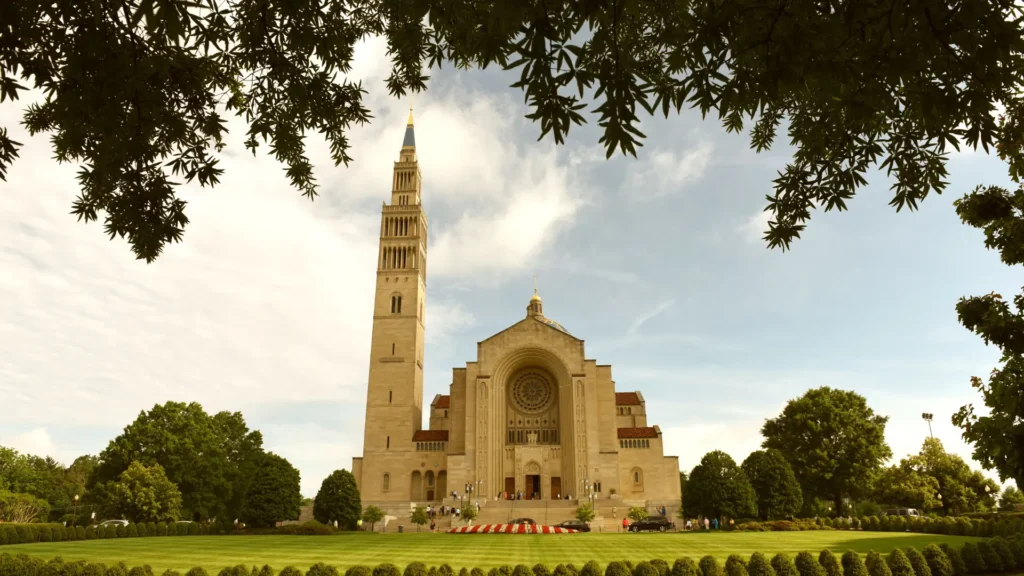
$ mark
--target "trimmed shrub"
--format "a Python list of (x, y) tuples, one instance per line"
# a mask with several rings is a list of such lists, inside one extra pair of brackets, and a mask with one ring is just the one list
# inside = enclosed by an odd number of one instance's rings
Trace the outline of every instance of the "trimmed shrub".
[(403, 572), (403, 576), (426, 576), (427, 572), (427, 568), (423, 563), (419, 562), (412, 562), (406, 566)]
[[(345, 571), (345, 576), (371, 576), (372, 572), (370, 568), (365, 566), (352, 566)], [(289, 569), (287, 568), (278, 576), (286, 576), (285, 572)]]
[(843, 576), (841, 567), (838, 560), (832, 552), (826, 549), (821, 551), (818, 558), (819, 563), (825, 572), (825, 576)]
[(670, 569), (669, 565), (665, 560), (659, 559), (654, 559), (650, 561), (650, 562), (653, 567), (657, 569), (659, 576), (668, 576)]
[(124, 562), (119, 562), (106, 568), (105, 576), (127, 576), (128, 572), (128, 569)]
[(64, 541), (67, 532), (67, 528), (63, 527), (56, 527), (51, 529), (52, 533), (52, 540), (55, 542), (59, 542)]
[[(774, 571), (767, 558), (761, 553), (755, 551), (751, 556), (746, 568), (745, 572), (751, 576), (775, 576)], [(734, 576), (730, 573), (729, 564), (729, 560), (726, 563), (726, 571), (728, 576)], [(728, 559), (732, 561), (732, 556)], [(741, 563), (743, 559), (739, 559)]]
[(249, 576), (249, 572), (247, 568), (243, 565), (238, 565), (231, 567), (226, 567), (220, 570), (217, 576)]
[(986, 573), (987, 567), (976, 544), (967, 541), (959, 551), (967, 569), (968, 574), (974, 575)]
[(470, 574), (466, 567), (462, 567), (459, 572), (459, 576), (470, 576)]
[(888, 565), (891, 571), (892, 576), (915, 576), (913, 567), (906, 555), (900, 550), (896, 548), (889, 553), (886, 559)]
[(631, 573), (634, 568), (634, 563), (627, 559), (621, 561)]
[(43, 542), (51, 542), (53, 539), (51, 530), (47, 528), (47, 529), (36, 530), (36, 541)]
[(731, 554), (727, 559), (725, 563), (724, 570), (726, 576), (748, 576), (748, 573), (746, 563), (743, 558), (736, 554)]
[[(455, 573), (452, 567), (446, 563), (442, 563), (437, 569), (438, 574), (441, 576), (455, 576)], [(527, 576), (529, 576), (529, 568), (527, 568), (528, 571)]]
[(700, 570), (701, 576), (724, 576), (721, 566), (715, 557), (710, 555), (706, 555), (701, 558), (698, 564)]
[(428, 571), (427, 572), (427, 576), (438, 576), (438, 572), (436, 567), (430, 567)]
[[(633, 571), (633, 576), (659, 576), (658, 570), (650, 563), (646, 561), (640, 561), (635, 567)], [(729, 576), (747, 576), (744, 574), (737, 574)]]
[(859, 554), (851, 550), (844, 553), (841, 560), (843, 568), (844, 576), (867, 576), (867, 570), (862, 559)]
[(168, 531), (167, 524), (163, 522), (158, 522), (156, 525), (156, 536), (168, 536)]
[(114, 537), (121, 538), (126, 537), (127, 532), (126, 531), (126, 526), (118, 524), (115, 529)]
[(1024, 568), (1024, 544), (1022, 544), (1021, 538), (1013, 537), (1008, 538), (1008, 545), (1010, 550), (1013, 555), (1018, 568)]
[(932, 576), (955, 576), (952, 564), (945, 552), (935, 544), (929, 544), (924, 549), (922, 553)]
[(865, 566), (868, 572), (869, 576), (892, 576), (892, 573), (884, 559), (881, 555), (874, 551), (870, 551), (865, 560)]
[(75, 539), (78, 540), (86, 540), (86, 528), (82, 526), (78, 526), (74, 528), (76, 534)]
[(700, 576), (698, 570), (699, 570), (695, 562), (690, 557), (686, 557), (675, 560), (670, 573), (673, 576)]
[(138, 528), (136, 524), (132, 523), (127, 526), (126, 532), (126, 537), (133, 538), (139, 537)]
[(1001, 560), (998, 554), (988, 541), (981, 540), (977, 543), (977, 547), (986, 567), (987, 571), (992, 572), (1001, 572), (1005, 570)]
[(199, 523), (194, 522), (189, 524), (184, 525), (187, 529), (188, 535), (196, 536), (201, 534), (201, 528)]
[[(591, 560), (584, 564), (580, 571), (580, 576), (602, 576), (602, 571), (599, 564), (595, 561)], [(534, 568), (534, 576), (549, 576), (550, 574), (544, 566), (543, 564), (537, 564)], [(537, 572), (539, 567), (543, 572)]]
[(485, 575), (482, 569), (474, 567), (470, 572), (470, 576), (485, 576)]
[(824, 569), (811, 553), (805, 551), (798, 553), (795, 559), (795, 564), (800, 576), (825, 576)]
[(945, 553), (951, 564), (954, 576), (967, 576), (968, 572), (967, 568), (958, 550), (945, 543), (939, 545), (941, 550)]
[[(539, 563), (533, 566), (532, 571), (534, 576), (551, 576), (550, 572), (544, 564)], [(602, 576), (599, 566), (597, 566), (597, 572), (592, 574), (588, 573), (587, 576)], [(587, 571), (592, 562), (588, 562), (582, 570)], [(463, 575), (460, 570), (460, 576), (469, 576), (467, 575)]]
[(373, 568), (372, 576), (400, 576), (400, 572), (394, 564), (388, 563), (383, 563)]
[(800, 576), (793, 562), (788, 555), (781, 553), (777, 553), (771, 560), (771, 566), (777, 576)]
[[(532, 572), (530, 568), (523, 564), (517, 564), (513, 569), (512, 576), (532, 576)], [(439, 576), (440, 576), (440, 571), (438, 571)]]
[(65, 541), (73, 541), (78, 539), (78, 532), (74, 526), (68, 526), (65, 531), (65, 538), (64, 536)]
[[(572, 564), (558, 564), (553, 572), (553, 576), (577, 576), (577, 572), (575, 568)], [(506, 574), (510, 574), (507, 571)], [(503, 566), (502, 568), (507, 568)]]
[(1004, 570), (1013, 570), (1018, 566), (1015, 558), (1004, 537), (996, 537), (991, 540), (990, 544), (999, 557)]
[(168, 569), (160, 576), (181, 576), (180, 572), (174, 570)]
[(924, 557), (914, 547), (908, 547), (905, 553), (913, 569), (916, 576), (931, 576), (930, 570)]
[(144, 565), (131, 568), (128, 572), (128, 576), (154, 576), (152, 569), (149, 565)]

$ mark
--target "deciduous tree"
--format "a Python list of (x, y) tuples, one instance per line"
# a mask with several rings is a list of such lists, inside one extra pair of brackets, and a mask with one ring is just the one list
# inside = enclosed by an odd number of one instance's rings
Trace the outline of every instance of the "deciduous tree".
[(754, 490), (743, 471), (730, 456), (721, 451), (713, 451), (704, 455), (700, 462), (690, 473), (684, 498), (687, 503), (687, 514), (718, 518), (725, 516), (735, 518), (750, 517), (756, 513), (757, 505)]
[(361, 517), (364, 523), (369, 523), (371, 531), (373, 531), (375, 524), (382, 521), (385, 515), (383, 510), (374, 505), (369, 505), (362, 513)]
[(256, 457), (255, 465), (252, 470), (253, 477), (247, 482), (248, 486), (244, 499), (240, 517), (245, 524), (254, 527), (272, 527), (281, 521), (299, 519), (301, 502), (300, 481), (300, 473), (285, 459), (273, 453), (262, 453)]
[(342, 469), (334, 472), (324, 479), (314, 501), (313, 513), (316, 520), (325, 524), (337, 522), (339, 527), (346, 530), (356, 530), (362, 509), (359, 493), (354, 476), (349, 471)]
[(49, 511), (49, 506), (46, 501), (26, 493), (17, 493), (6, 490), (0, 490), (0, 519), (4, 522), (27, 523), (46, 519)]
[(1015, 510), (1017, 506), (1024, 506), (1024, 492), (1023, 492), (1014, 486), (1007, 486), (1003, 491), (999, 500), (999, 510), (1009, 512)]
[(804, 498), (812, 497), (831, 501), (837, 514), (843, 516), (846, 498), (856, 498), (868, 492), (872, 477), (892, 454), (884, 435), (887, 417), (875, 414), (863, 397), (853, 392), (824, 387), (810, 390), (799, 398), (789, 401), (778, 418), (767, 420), (761, 430), (765, 438), (763, 446), (781, 451), (789, 461), (801, 486)]
[(779, 451), (771, 449), (752, 452), (742, 463), (741, 468), (753, 487), (756, 497), (758, 517), (764, 520), (781, 518), (798, 513), (803, 503), (802, 491), (790, 465)]
[(576, 508), (575, 515), (576, 519), (585, 523), (590, 523), (595, 518), (596, 514), (593, 505), (588, 502), (583, 502)]
[[(842, 210), (874, 166), (887, 170), (895, 181), (892, 206), (913, 209), (929, 194), (945, 189), (946, 153), (959, 145), (994, 147), (1014, 166), (1022, 166), (1021, 9), (1013, 0), (977, 2), (968, 10), (949, 0), (837, 0), (829, 3), (738, 1), (724, 3), (682, 2), (527, 0), (497, 3), (474, 0), (318, 0), (297, 5), (247, 0), (105, 0), (59, 3), (21, 0), (0, 4), (0, 100), (16, 98), (27, 87), (40, 89), (44, 100), (27, 106), (23, 121), (31, 133), (49, 132), (57, 160), (81, 163), (81, 194), (72, 209), (81, 220), (104, 219), (107, 234), (126, 237), (138, 258), (154, 259), (166, 243), (180, 240), (188, 220), (174, 184), (185, 180), (213, 186), (219, 179), (226, 113), (243, 116), (249, 125), (245, 146), (253, 150), (266, 141), (297, 190), (312, 198), (318, 190), (302, 136), (315, 130), (328, 139), (334, 164), (350, 163), (349, 130), (370, 120), (361, 85), (343, 75), (351, 70), (355, 42), (372, 34), (385, 37), (393, 64), (386, 88), (397, 97), (426, 88), (424, 66), (501, 67), (521, 73), (512, 87), (520, 89), (541, 134), (561, 143), (588, 112), (596, 114), (606, 152), (635, 153), (642, 140), (640, 109), (665, 116), (687, 105), (716, 116), (730, 132), (749, 131), (753, 148), (770, 149), (782, 124), (797, 152), (775, 181), (767, 243), (784, 246), (801, 233), (815, 207)], [(0, 178), (15, 158), (19, 145), (0, 130)]]
[(412, 512), (410, 516), (410, 521), (417, 526), (417, 531), (419, 531), (421, 527), (429, 523), (429, 518), (425, 506), (417, 506)]
[(939, 481), (934, 477), (904, 465), (895, 465), (883, 468), (872, 484), (872, 496), (875, 501), (886, 505), (913, 508), (921, 510), (930, 510), (941, 506), (941, 502), (938, 498), (940, 491)]
[(134, 523), (143, 522), (168, 522), (177, 520), (181, 515), (182, 496), (178, 488), (166, 475), (162, 467), (158, 464), (146, 466), (137, 461), (131, 463), (128, 467), (110, 487), (111, 497), (111, 506), (116, 515)]

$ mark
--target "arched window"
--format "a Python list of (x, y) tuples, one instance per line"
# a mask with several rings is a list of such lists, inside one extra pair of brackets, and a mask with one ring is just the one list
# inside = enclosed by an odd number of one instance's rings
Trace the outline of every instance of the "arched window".
[(444, 410), (444, 417), (447, 418), (448, 416), (448, 410)]
[(643, 491), (643, 471), (639, 468), (634, 468), (631, 472), (633, 483), (633, 492)]
[(402, 311), (402, 299), (401, 295), (393, 295), (391, 298), (391, 314), (400, 314)]
[(389, 473), (384, 473), (383, 477), (382, 490), (386, 492), (390, 490), (390, 477)]

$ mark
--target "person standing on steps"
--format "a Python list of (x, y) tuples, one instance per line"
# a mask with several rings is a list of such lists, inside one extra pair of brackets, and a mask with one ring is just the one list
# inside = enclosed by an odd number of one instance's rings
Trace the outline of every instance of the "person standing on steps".
[(625, 516), (622, 521), (622, 530), (624, 531), (628, 531), (629, 526), (629, 522), (627, 518)]

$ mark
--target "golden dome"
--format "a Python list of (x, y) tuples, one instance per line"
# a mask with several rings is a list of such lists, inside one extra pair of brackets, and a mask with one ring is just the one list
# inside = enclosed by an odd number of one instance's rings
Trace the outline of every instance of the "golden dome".
[(532, 296), (530, 300), (532, 302), (538, 302), (542, 301), (541, 297), (535, 292)]

